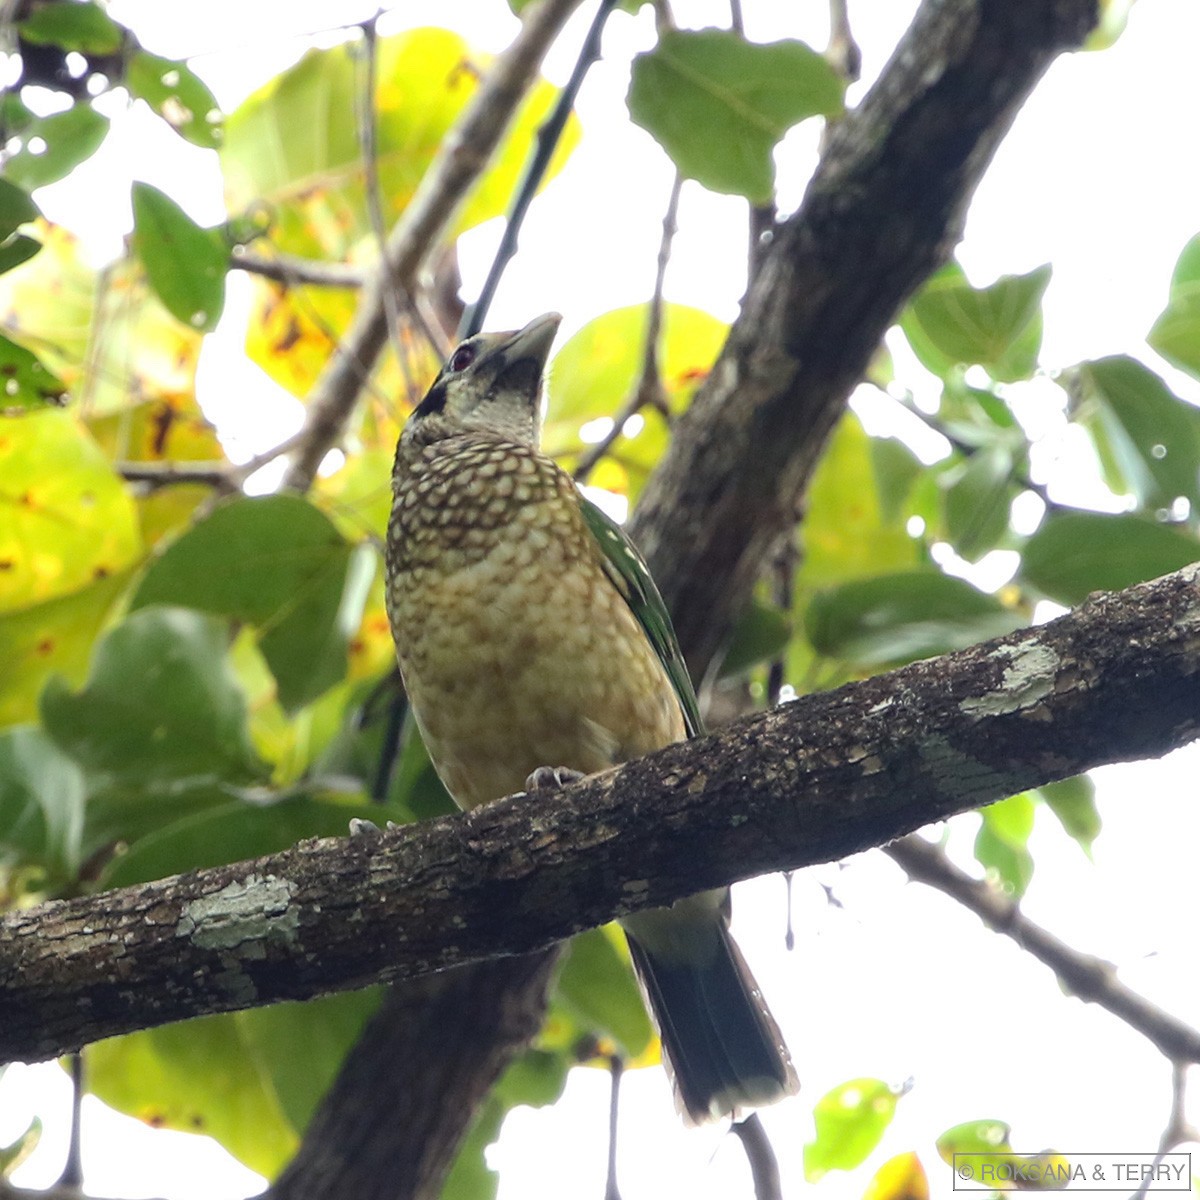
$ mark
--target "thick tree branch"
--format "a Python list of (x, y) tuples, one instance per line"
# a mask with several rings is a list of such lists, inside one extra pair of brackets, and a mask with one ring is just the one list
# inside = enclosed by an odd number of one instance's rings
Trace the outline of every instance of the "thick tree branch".
[(363, 294), (353, 322), (312, 389), (300, 446), (285, 481), (286, 486), (303, 492), (310, 485), (325, 454), (337, 441), (388, 337), (386, 292), (397, 285), (412, 294), (425, 257), (435, 248), (468, 191), (486, 167), (525, 94), (533, 84), (542, 57), (580, 0), (542, 0), (528, 8), (521, 31), (507, 50), (498, 57), (452, 132), (444, 139), (436, 158), (388, 237), (385, 258), (364, 283)]
[(1200, 565), (1094, 600), (1045, 626), (784, 705), (699, 740), (672, 746), (549, 796), (522, 796), (368, 839), (311, 841), (281, 854), (10, 914), (0, 922), (0, 1061), (57, 1056), (98, 1038), (205, 1012), (231, 1010), (438, 970), (463, 962), (529, 952), (613, 917), (756, 874), (828, 861), (889, 841), (928, 823), (1104, 763), (1159, 755), (1200, 736)]
[(1069, 946), (1025, 916), (1016, 902), (982, 881), (974, 879), (951, 863), (939, 847), (912, 835), (891, 844), (884, 850), (913, 879), (947, 894), (981, 918), (987, 927), (1012, 939), (1054, 972), (1064, 990), (1085, 1001), (1096, 1003), (1148, 1038), (1172, 1062), (1200, 1062), (1200, 1033), (1122, 984), (1112, 964)]
[(672, 613), (694, 676), (702, 677), (770, 552), (793, 522), (797, 505), (828, 433), (899, 307), (957, 243), (972, 191), (1023, 102), (1056, 54), (1079, 44), (1096, 19), (1096, 0), (926, 0), (884, 73), (859, 108), (839, 123), (798, 212), (779, 226), (709, 379), (675, 429), (666, 458), (651, 478), (631, 525)]
[[(536, 955), (493, 959), (430, 975), (390, 990), (382, 1006), (356, 1044), (305, 1135), (303, 1147), (262, 1200), (322, 1200), (330, 1196), (351, 1196), (358, 1200), (395, 1200), (399, 1197), (436, 1197), (462, 1137), (469, 1129), (486, 1094), (512, 1056), (526, 1045), (542, 1025), (548, 980), (556, 955), (544, 952)], [(430, 1056), (430, 1045), (441, 1051)]]

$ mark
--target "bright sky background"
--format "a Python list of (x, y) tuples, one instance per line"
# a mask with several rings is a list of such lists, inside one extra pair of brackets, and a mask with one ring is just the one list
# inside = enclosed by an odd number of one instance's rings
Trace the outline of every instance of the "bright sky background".
[[(919, 1149), (937, 1194), (949, 1193), (949, 1170), (937, 1162), (932, 1140), (949, 1125), (984, 1116), (1010, 1121), (1018, 1150), (1153, 1151), (1167, 1118), (1170, 1070), (1157, 1052), (1113, 1017), (1062, 996), (1049, 972), (942, 896), (913, 884), (879, 854), (800, 873), (792, 901), (798, 946), (786, 953), (784, 885), (777, 876), (738, 888), (734, 927), (792, 1047), (804, 1087), (801, 1097), (763, 1113), (783, 1166), (785, 1195), (798, 1195), (811, 1106), (826, 1090), (858, 1074), (914, 1083), (880, 1149), (856, 1174), (826, 1178), (818, 1195), (857, 1198), (875, 1167), (896, 1152)], [(1195, 52), (1200, 43), (1200, 5), (1193, 0), (1141, 0), (1115, 49), (1060, 60), (1025, 108), (978, 192), (959, 257), (976, 283), (1052, 261), (1043, 362), (1062, 367), (1085, 357), (1129, 351), (1163, 371), (1142, 340), (1165, 301), (1170, 271), (1183, 244), (1200, 228)], [(1022, 907), (1078, 949), (1112, 959), (1125, 981), (1185, 1020), (1200, 1025), (1195, 973), (1195, 851), (1200, 835), (1194, 796), (1200, 754), (1193, 749), (1164, 762), (1098, 771), (1103, 828), (1092, 865), (1043, 811), (1031, 845), (1038, 870)], [(579, 104), (586, 138), (565, 173), (536, 202), (488, 324), (510, 328), (551, 307), (564, 312), (566, 335), (603, 310), (647, 299), (672, 168), (649, 137), (622, 118), (629, 56), (654, 42), (649, 12), (635, 19), (617, 13)], [(328, 23), (328, 3), (209, 0), (203, 5), (114, 0), (111, 10), (159, 54), (189, 55), (227, 108), (302, 52), (304, 41), (279, 39), (281, 28), (304, 34)], [(97, 262), (119, 251), (114, 229), (128, 228), (130, 172), (169, 191), (199, 220), (215, 223), (225, 216), (212, 161), (136, 110), (119, 120), (108, 145), (73, 181), (38, 194), (46, 214), (83, 234)], [(619, 1176), (625, 1200), (664, 1195), (710, 1198), (751, 1195), (742, 1149), (720, 1129), (685, 1131), (676, 1118), (660, 1071), (625, 1076)], [(97, 1195), (229, 1198), (251, 1195), (261, 1184), (205, 1138), (152, 1132), (88, 1099), (83, 1112), (87, 1190)], [(503, 1198), (603, 1194), (608, 1076), (580, 1070), (558, 1108), (514, 1113), (494, 1154)], [(744, 203), (686, 185), (666, 295), (732, 319), (745, 281)], [(225, 326), (205, 353), (202, 400), (247, 455), (276, 442), (299, 417), (300, 407), (239, 359), (236, 289)], [(30, 1188), (49, 1184), (62, 1166), (68, 1087), (53, 1066), (11, 1069), (0, 1083), (0, 1145), (17, 1135), (36, 1111), (47, 1124), (42, 1147), (14, 1181)], [(1049, 440), (1034, 466), (1040, 475), (1067, 470), (1058, 498), (1092, 503), (1100, 495), (1088, 459), (1063, 421), (1057, 389), (1035, 384), (1024, 390), (1021, 418)], [(431, 13), (484, 49), (502, 49), (515, 26), (501, 0), (410, 4), (386, 31)], [(850, 0), (868, 81), (879, 71), (915, 7), (911, 0)], [(794, 35), (824, 45), (824, 4), (745, 0), (748, 34), (758, 41)], [(787, 138), (778, 156), (782, 207), (795, 207), (814, 160), (814, 133), (803, 128)], [(466, 288), (477, 287), (501, 232), (495, 221), (463, 239)], [(564, 82), (593, 6), (588, 4), (550, 55), (546, 73)], [(727, 3), (677, 0), (681, 24), (726, 24)], [(872, 429), (904, 428), (884, 405), (864, 403), (860, 409)], [(968, 856), (975, 821), (966, 818), (952, 845)], [(1179, 393), (1200, 401), (1196, 382), (1166, 371)], [(374, 6), (344, 3), (337, 15), (349, 23)], [(904, 358), (901, 377), (919, 377)]]

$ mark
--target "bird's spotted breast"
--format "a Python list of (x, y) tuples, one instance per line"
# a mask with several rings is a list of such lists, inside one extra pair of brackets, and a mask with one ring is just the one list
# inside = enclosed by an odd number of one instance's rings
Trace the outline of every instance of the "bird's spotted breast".
[(421, 452), (403, 474), (398, 464), (395, 499), (388, 539), (389, 573), (388, 604), (405, 685), (435, 764), (456, 801), (468, 807), (519, 789), (530, 771), (541, 765), (563, 765), (590, 773), (685, 736), (681, 712), (656, 655), (628, 607), (603, 570), (600, 553), (582, 517), (574, 484), (552, 461), (527, 448), (504, 442), (451, 438)]

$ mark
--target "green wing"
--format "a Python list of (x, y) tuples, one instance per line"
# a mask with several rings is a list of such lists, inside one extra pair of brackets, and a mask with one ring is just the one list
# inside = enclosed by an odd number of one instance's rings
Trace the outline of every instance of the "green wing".
[(672, 683), (682, 710), (689, 736), (699, 736), (703, 731), (698, 701), (665, 604), (643, 558), (620, 525), (580, 493), (582, 515), (602, 551), (605, 568), (611, 580), (624, 597), (645, 633)]

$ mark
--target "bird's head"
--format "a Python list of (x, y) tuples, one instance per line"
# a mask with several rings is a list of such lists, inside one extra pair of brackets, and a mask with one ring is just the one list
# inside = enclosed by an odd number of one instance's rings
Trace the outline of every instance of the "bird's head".
[(403, 436), (410, 441), (426, 443), (463, 433), (480, 432), (537, 448), (540, 429), (540, 405), (543, 371), (562, 316), (547, 312), (516, 332), (477, 334), (457, 345), (426, 395), (408, 419)]

